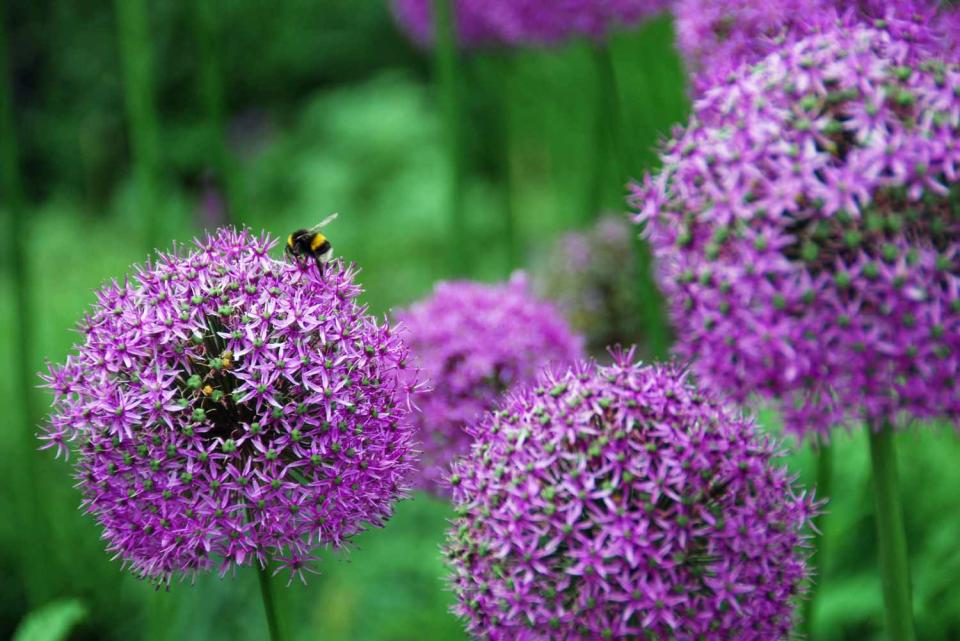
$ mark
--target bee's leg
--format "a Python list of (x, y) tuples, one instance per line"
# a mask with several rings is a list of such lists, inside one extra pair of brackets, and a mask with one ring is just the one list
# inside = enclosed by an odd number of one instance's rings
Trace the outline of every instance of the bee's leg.
[(320, 255), (314, 255), (316, 265), (320, 276), (323, 278), (325, 274), (325, 264)]

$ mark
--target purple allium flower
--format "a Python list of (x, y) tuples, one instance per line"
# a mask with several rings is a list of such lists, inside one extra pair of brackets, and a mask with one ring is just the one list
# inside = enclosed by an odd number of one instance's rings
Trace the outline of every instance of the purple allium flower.
[[(554, 44), (574, 37), (583, 36), (600, 39), (617, 27), (634, 25), (659, 13), (668, 7), (667, 0), (456, 0), (459, 44), (465, 47), (533, 45)], [(399, 23), (419, 44), (429, 46), (433, 42), (432, 0), (393, 0), (393, 9)]]
[(803, 594), (809, 577), (804, 529), (819, 506), (775, 460), (779, 457), (772, 442), (758, 435), (754, 424), (693, 387), (679, 367), (633, 365), (633, 353), (615, 354), (611, 367), (580, 363), (567, 371), (542, 375), (535, 384), (519, 388), (470, 430), (476, 441), (469, 456), (456, 461), (451, 478), (456, 512), (445, 551), (453, 569), (452, 586), (459, 600), (455, 611), (466, 619), (470, 634), (487, 641), (580, 641), (646, 639), (776, 641), (790, 636), (795, 600)]
[(551, 250), (538, 281), (538, 289), (549, 299), (554, 300), (575, 329), (585, 335), (591, 353), (603, 352), (610, 345), (634, 343), (643, 331), (637, 315), (637, 304), (635, 293), (636, 264), (633, 255), (631, 235), (637, 233), (623, 214), (605, 214), (589, 230), (572, 232), (561, 237)]
[(381, 525), (389, 516), (411, 468), (412, 431), (407, 417), (416, 377), (404, 372), (406, 351), (396, 331), (365, 313), (353, 269), (335, 260), (320, 278), (313, 263), (293, 264), (272, 259), (268, 254), (276, 242), (268, 236), (222, 229), (187, 253), (161, 254), (129, 280), (105, 285), (80, 328), (84, 339), (63, 365), (52, 365), (44, 379), (54, 395), (52, 416), (41, 438), (64, 454), (72, 441), (77, 451), (76, 475), (84, 497), (81, 505), (101, 523), (109, 548), (139, 575), (164, 582), (175, 572), (191, 574), (219, 563), (221, 574), (239, 565), (275, 561), (301, 575), (316, 545), (340, 546), (367, 524)]
[(439, 283), (430, 297), (396, 314), (406, 331), (404, 338), (433, 390), (417, 395), (416, 403), (421, 410), (413, 415), (422, 449), (422, 469), (418, 482), (421, 487), (439, 494), (447, 493), (442, 480), (448, 472), (450, 461), (467, 451), (472, 440), (465, 431), (465, 426), (494, 405), (505, 390), (518, 383), (532, 380), (543, 365), (571, 363), (582, 356), (582, 339), (571, 331), (559, 312), (550, 304), (536, 299), (529, 291), (525, 276), (517, 273), (507, 284), (491, 285), (465, 281)]
[(947, 35), (947, 48), (960, 57), (960, 4), (953, 4), (943, 8), (942, 17), (942, 24), (941, 28)]
[(851, 26), (860, 21), (883, 27), (898, 39), (908, 40), (931, 51), (943, 50), (950, 30), (937, 16), (938, 0), (899, 0), (893, 3), (886, 0), (678, 0), (675, 5), (678, 46), (693, 74), (694, 91), (698, 93), (724, 79), (741, 64), (753, 64), (785, 44), (831, 28), (838, 22)]
[(832, 425), (889, 419), (902, 426), (911, 418), (960, 417), (960, 395), (956, 394), (960, 356), (960, 65), (921, 56), (911, 44), (870, 27), (841, 27), (784, 47), (752, 68), (740, 67), (730, 82), (707, 91), (696, 104), (689, 124), (664, 145), (662, 171), (635, 188), (633, 199), (658, 259), (659, 280), (671, 303), (682, 357), (697, 359), (697, 373), (741, 401), (753, 393), (781, 400), (788, 427), (798, 434), (817, 429), (825, 437)]

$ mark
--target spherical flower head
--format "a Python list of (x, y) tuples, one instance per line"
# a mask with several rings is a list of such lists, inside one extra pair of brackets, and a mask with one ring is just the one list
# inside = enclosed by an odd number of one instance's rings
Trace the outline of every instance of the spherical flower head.
[[(600, 40), (615, 28), (633, 26), (664, 11), (668, 5), (667, 0), (455, 0), (459, 45), (465, 48), (556, 44), (574, 38), (584, 36)], [(393, 0), (392, 5), (397, 20), (416, 42), (431, 47), (435, 36), (432, 21), (432, 0)]]
[(556, 302), (574, 329), (584, 334), (591, 354), (605, 353), (606, 348), (611, 345), (634, 343), (643, 331), (636, 313), (637, 307), (635, 292), (636, 265), (633, 257), (631, 236), (637, 232), (623, 214), (605, 214), (590, 229), (567, 233), (554, 244), (538, 279), (538, 289), (547, 298)]
[(509, 396), (496, 411), (486, 413), (472, 431), (477, 439), (469, 455), (457, 461), (451, 475), (456, 513), (445, 550), (458, 603), (455, 609), (476, 638), (491, 641), (584, 641), (652, 638), (755, 641), (776, 641), (790, 636), (795, 600), (803, 594), (808, 577), (805, 527), (820, 505), (794, 487), (794, 479), (779, 465), (773, 443), (758, 436), (754, 424), (692, 386), (680, 367), (634, 365), (631, 353), (617, 354), (609, 367), (581, 363), (568, 370), (548, 373)]
[(406, 418), (416, 377), (406, 372), (406, 350), (394, 329), (366, 314), (352, 268), (334, 260), (321, 274), (315, 264), (280, 262), (270, 257), (274, 239), (223, 228), (195, 244), (193, 251), (164, 254), (137, 270), (132, 280), (105, 285), (81, 326), (82, 340), (63, 365), (52, 365), (44, 379), (54, 394), (52, 414), (42, 436), (47, 445), (65, 451), (72, 442), (77, 452), (76, 475), (83, 494), (83, 508), (100, 522), (109, 548), (138, 574), (162, 582), (175, 573), (193, 574), (219, 563), (221, 573), (243, 564), (277, 562), (302, 575), (316, 545), (340, 546), (367, 524), (381, 525), (389, 517), (411, 468), (412, 431)]
[(948, 51), (953, 51), (956, 55), (960, 56), (960, 5), (954, 3), (943, 8), (942, 17), (942, 24), (941, 28), (947, 36), (947, 47)]
[(904, 426), (911, 418), (960, 417), (960, 398), (954, 389), (960, 370), (960, 184), (960, 66), (919, 55), (911, 43), (895, 39), (886, 31), (865, 27), (839, 28), (785, 47), (752, 68), (741, 68), (728, 83), (708, 91), (695, 107), (691, 121), (664, 146), (662, 171), (635, 188), (634, 198), (657, 259), (659, 280), (671, 303), (681, 356), (697, 360), (697, 373), (741, 401), (754, 393), (781, 401), (787, 424), (796, 434), (826, 433), (834, 425), (889, 420)]
[(938, 2), (934, 0), (815, 0), (680, 0), (675, 4), (677, 43), (693, 75), (692, 81), (694, 93), (699, 94), (709, 87), (722, 82), (742, 64), (753, 64), (790, 42), (831, 29), (838, 23), (850, 26), (861, 22), (887, 31), (895, 38), (905, 40), (931, 51), (948, 51), (950, 28), (938, 18)]
[(420, 410), (413, 415), (422, 451), (422, 469), (415, 480), (420, 487), (442, 496), (448, 494), (444, 481), (453, 458), (466, 452), (472, 440), (464, 427), (494, 405), (502, 394), (516, 384), (532, 380), (544, 365), (572, 363), (583, 355), (582, 339), (573, 333), (557, 309), (533, 296), (523, 275), (517, 273), (508, 283), (495, 285), (466, 281), (444, 282), (437, 285), (430, 297), (395, 315), (405, 328), (405, 340), (432, 389), (417, 395), (416, 402)]

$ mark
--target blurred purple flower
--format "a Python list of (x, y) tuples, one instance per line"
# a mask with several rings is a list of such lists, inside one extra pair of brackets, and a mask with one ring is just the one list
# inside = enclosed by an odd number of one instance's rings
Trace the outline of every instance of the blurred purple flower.
[(81, 505), (101, 523), (109, 548), (138, 574), (162, 583), (179, 571), (190, 575), (219, 563), (221, 574), (243, 564), (277, 562), (301, 576), (316, 545), (340, 546), (367, 524), (382, 525), (400, 496), (411, 467), (412, 430), (407, 426), (414, 375), (398, 373), (405, 367), (405, 349), (397, 333), (364, 312), (352, 267), (332, 262), (321, 279), (310, 262), (302, 265), (276, 261), (267, 254), (276, 243), (268, 236), (221, 229), (186, 253), (161, 254), (127, 282), (105, 285), (81, 326), (83, 341), (62, 365), (52, 365), (44, 379), (54, 394), (52, 415), (40, 438), (65, 454), (71, 441), (77, 449), (76, 475), (84, 497)]
[(491, 285), (465, 281), (439, 283), (429, 298), (395, 314), (405, 329), (404, 339), (433, 389), (418, 395), (416, 401), (421, 410), (413, 415), (422, 449), (422, 470), (417, 481), (420, 487), (441, 495), (446, 494), (445, 478), (453, 458), (467, 452), (472, 439), (465, 432), (465, 426), (494, 405), (502, 393), (517, 383), (529, 381), (548, 363), (565, 364), (582, 357), (582, 339), (573, 334), (555, 307), (532, 296), (523, 275), (515, 275), (507, 284)]
[(211, 175), (202, 177), (200, 192), (196, 208), (197, 212), (197, 222), (201, 229), (213, 229), (224, 225), (228, 219), (228, 208), (225, 196)]
[(935, 0), (799, 0), (678, 0), (675, 5), (678, 45), (693, 75), (694, 91), (698, 94), (708, 87), (721, 82), (741, 64), (754, 64), (770, 53), (779, 49), (787, 40), (794, 41), (831, 28), (839, 22), (851, 26), (858, 22), (881, 26), (898, 39), (907, 40), (930, 51), (944, 50), (950, 30), (937, 14), (939, 3)]
[(947, 35), (947, 46), (949, 51), (953, 51), (956, 56), (960, 56), (960, 4), (952, 4), (943, 7), (942, 18), (942, 29)]
[(889, 419), (902, 426), (912, 418), (960, 417), (960, 397), (956, 392), (960, 359), (960, 65), (927, 57), (924, 48), (896, 38), (887, 31), (860, 26), (839, 28), (783, 47), (753, 68), (740, 68), (729, 82), (707, 91), (696, 105), (688, 126), (675, 132), (662, 153), (663, 171), (635, 187), (633, 199), (657, 257), (660, 283), (671, 300), (681, 356), (697, 360), (697, 373), (741, 402), (752, 394), (781, 400), (788, 427), (799, 434), (817, 431), (825, 437), (833, 425)]
[[(538, 45), (554, 44), (580, 36), (602, 39), (615, 28), (634, 25), (665, 10), (669, 4), (667, 0), (455, 0), (460, 44), (465, 47)], [(433, 33), (431, 0), (393, 0), (393, 9), (399, 23), (420, 45), (432, 45)]]
[(538, 279), (538, 289), (546, 298), (554, 300), (575, 329), (585, 335), (591, 353), (605, 353), (607, 346), (635, 343), (643, 331), (636, 312), (635, 287), (636, 270), (630, 234), (636, 233), (629, 221), (623, 214), (608, 214), (601, 217), (593, 227), (587, 230), (571, 232), (560, 238), (554, 246)]
[(805, 528), (820, 506), (811, 496), (798, 491), (770, 441), (757, 435), (754, 424), (688, 384), (684, 372), (672, 366), (640, 366), (629, 352), (616, 354), (610, 367), (583, 364), (543, 375), (533, 384), (520, 387), (470, 430), (476, 440), (469, 456), (456, 461), (451, 478), (456, 514), (445, 551), (453, 569), (452, 586), (459, 601), (455, 611), (466, 620), (470, 635), (486, 641), (585, 641), (651, 638), (756, 641), (779, 641), (790, 636), (795, 600), (803, 594), (808, 577)]

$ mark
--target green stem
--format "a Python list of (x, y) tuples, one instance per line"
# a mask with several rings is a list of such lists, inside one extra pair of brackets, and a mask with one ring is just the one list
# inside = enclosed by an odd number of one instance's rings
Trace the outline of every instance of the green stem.
[[(816, 612), (816, 600), (823, 576), (824, 560), (824, 537), (826, 518), (827, 514), (822, 512), (814, 518), (813, 523), (815, 530), (820, 533), (814, 538), (813, 549), (809, 562), (815, 575), (804, 605), (803, 624), (806, 638), (812, 638), (813, 619)], [(827, 498), (831, 496), (833, 471), (833, 454), (832, 445), (824, 442), (814, 447), (814, 455), (816, 459), (816, 488), (817, 496)]]
[(601, 46), (593, 44), (591, 48), (591, 54), (598, 80), (595, 96), (592, 155), (589, 165), (591, 174), (586, 195), (586, 201), (582, 215), (582, 222), (585, 227), (593, 224), (603, 206), (605, 193), (609, 122), (608, 124), (609, 100), (610, 88), (602, 83), (605, 73), (600, 73), (601, 69), (608, 67), (609, 59), (605, 62), (602, 58), (610, 58), (599, 50)]
[(227, 205), (225, 223), (230, 223), (231, 213), (236, 216), (238, 205), (232, 159), (229, 153), (226, 137), (224, 94), (219, 52), (220, 34), (218, 19), (213, 0), (195, 0), (193, 13), (199, 53), (199, 92), (206, 116), (207, 135), (210, 157), (210, 163), (216, 174), (216, 178), (223, 189)]
[(147, 222), (145, 234), (148, 248), (156, 247), (160, 238), (159, 189), (160, 179), (159, 127), (153, 93), (152, 55), (146, 6), (145, 0), (115, 0), (115, 4), (121, 57), (124, 73), (125, 100), (136, 182)]
[(282, 636), (280, 630), (274, 597), (273, 595), (271, 578), (267, 567), (263, 567), (257, 565), (258, 576), (262, 599), (264, 607), (266, 619), (271, 641), (282, 641)]
[[(627, 141), (634, 138), (634, 132), (628, 131), (622, 116), (620, 95), (615, 69), (609, 47), (605, 44), (597, 44), (592, 49), (600, 90), (600, 99), (598, 113), (606, 125), (597, 127), (607, 139), (616, 159), (619, 186), (624, 190), (631, 177), (639, 168), (635, 155), (628, 147)], [(634, 239), (634, 252), (636, 263), (636, 313), (642, 318), (648, 354), (653, 359), (664, 359), (668, 354), (670, 339), (669, 327), (666, 321), (663, 300), (653, 278), (653, 263), (649, 245), (636, 235)]]
[(517, 228), (513, 203), (513, 183), (512, 172), (510, 98), (512, 91), (513, 61), (509, 53), (505, 53), (499, 61), (499, 89), (497, 93), (499, 98), (499, 120), (498, 124), (500, 165), (501, 171), (503, 206), (503, 231), (506, 250), (507, 270), (508, 276), (518, 265), (523, 256)]
[(450, 176), (446, 201), (450, 223), (451, 238), (450, 249), (450, 266), (453, 274), (461, 276), (470, 272), (471, 262), (463, 204), (464, 164), (463, 160), (462, 101), (458, 60), (455, 5), (453, 0), (432, 0), (435, 34), (435, 71), (444, 123), (444, 131)]
[(897, 470), (894, 431), (889, 422), (885, 421), (880, 425), (871, 425), (869, 439), (875, 498), (878, 548), (885, 608), (888, 641), (915, 641), (908, 554)]
[(34, 392), (36, 376), (31, 360), (34, 342), (31, 291), (31, 275), (27, 259), (29, 243), (14, 112), (13, 87), (7, 40), (5, 3), (0, 1), (0, 187), (7, 217), (7, 253), (14, 297), (14, 334), (12, 342), (14, 353), (14, 378), (21, 409), (22, 426), (16, 431), (22, 452), (9, 462), (25, 480), (26, 494), (17, 503), (22, 521), (21, 531), (29, 538), (23, 541), (23, 550), (28, 559), (25, 579), (28, 595), (35, 605), (46, 597), (48, 557), (44, 552), (47, 548), (45, 541), (36, 540), (37, 534), (44, 538), (49, 528), (41, 525), (39, 513), (44, 504), (39, 486), (40, 476), (36, 469), (36, 443), (33, 430), (39, 419)]
[(630, 135), (625, 130), (622, 118), (620, 94), (613, 61), (609, 46), (605, 43), (595, 43), (591, 48), (599, 88), (598, 103), (598, 133), (605, 138), (614, 156), (616, 163), (617, 179), (624, 186), (633, 170), (624, 141)]

